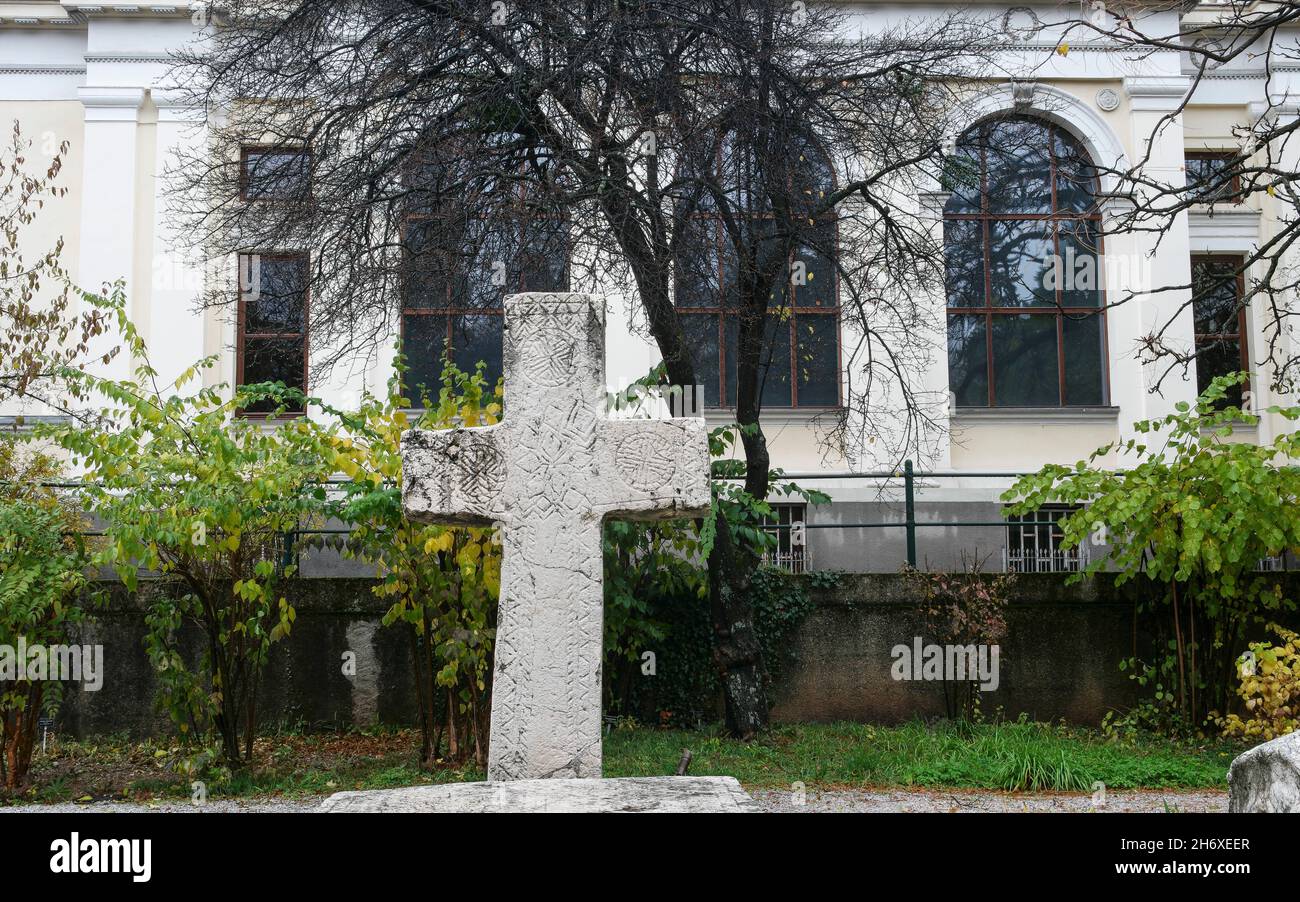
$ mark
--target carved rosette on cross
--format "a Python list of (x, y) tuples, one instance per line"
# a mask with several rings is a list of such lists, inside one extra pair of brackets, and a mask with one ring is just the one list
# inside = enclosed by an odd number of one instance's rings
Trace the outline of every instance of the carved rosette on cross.
[(710, 505), (707, 433), (703, 419), (608, 420), (604, 347), (605, 305), (600, 295), (529, 293), (507, 297), (505, 305), (505, 416), (500, 425), (408, 432), (403, 439), (403, 503), (408, 516), (421, 521), (454, 525), (495, 525), (502, 530), (503, 555), (492, 703), (489, 780), (601, 776), (602, 524), (607, 519), (649, 519), (702, 516)]

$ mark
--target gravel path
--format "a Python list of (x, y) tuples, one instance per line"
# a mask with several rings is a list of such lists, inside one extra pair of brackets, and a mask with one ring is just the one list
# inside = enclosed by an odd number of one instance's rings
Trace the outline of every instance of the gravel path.
[(1228, 802), (1227, 791), (1113, 791), (1107, 793), (1103, 804), (1095, 806), (1091, 793), (1046, 793), (1018, 794), (971, 790), (808, 791), (802, 805), (794, 793), (787, 790), (751, 790), (751, 794), (764, 811), (786, 813), (831, 812), (1086, 812), (1093, 810), (1104, 812), (1227, 812)]
[[(1104, 812), (1227, 812), (1226, 791), (1152, 791), (1108, 793), (1104, 805), (1094, 806), (1091, 794), (1067, 793), (1017, 794), (961, 790), (808, 791), (802, 802), (789, 790), (749, 790), (763, 811), (787, 813), (836, 812), (1087, 812), (1093, 809)], [(180, 800), (145, 804), (116, 802), (70, 803), (0, 807), (0, 813), (21, 812), (101, 812), (228, 813), (253, 812), (300, 813), (315, 810), (324, 797), (302, 799), (214, 800), (200, 807)]]
[(153, 812), (170, 813), (234, 813), (257, 812), (298, 813), (311, 811), (319, 806), (325, 796), (301, 799), (269, 799), (211, 800), (201, 806), (185, 801), (171, 800), (148, 803), (109, 802), (37, 804), (6, 807), (0, 807), (0, 814), (36, 812), (57, 813), (83, 812), (96, 813), (104, 812), (125, 813)]

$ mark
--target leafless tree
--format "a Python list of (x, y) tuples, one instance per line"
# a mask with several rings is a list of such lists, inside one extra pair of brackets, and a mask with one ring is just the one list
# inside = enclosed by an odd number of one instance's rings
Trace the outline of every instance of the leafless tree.
[(76, 387), (58, 378), (61, 371), (97, 361), (107, 365), (118, 349), (101, 347), (97, 341), (110, 327), (112, 309), (104, 299), (81, 291), (72, 281), (63, 262), (64, 241), (61, 237), (35, 255), (25, 241), (47, 202), (62, 198), (68, 190), (58, 182), (68, 145), (38, 148), (22, 135), (19, 123), (14, 121), (9, 143), (0, 156), (0, 403), (29, 409), (36, 414), (56, 413), (79, 416)]
[[(1300, 97), (1288, 92), (1285, 72), (1300, 63), (1300, 4), (1290, 2), (1260, 3), (1237, 0), (1195, 4), (1171, 2), (1121, 6), (1111, 10), (1097, 1), (1088, 15), (1043, 26), (1063, 41), (1098, 41), (1120, 46), (1125, 59), (1138, 66), (1158, 53), (1180, 53), (1189, 88), (1179, 102), (1156, 121), (1151, 134), (1135, 136), (1136, 145), (1147, 149), (1127, 167), (1117, 167), (1098, 160), (1100, 172), (1114, 177), (1118, 192), (1132, 203), (1112, 219), (1107, 231), (1154, 234), (1158, 244), (1179, 216), (1199, 209), (1217, 213), (1259, 200), (1278, 213), (1254, 247), (1233, 264), (1195, 267), (1189, 282), (1144, 286), (1112, 300), (1112, 307), (1138, 295), (1187, 294), (1177, 310), (1141, 339), (1144, 360), (1163, 365), (1160, 382), (1172, 372), (1183, 376), (1194, 363), (1199, 349), (1168, 340), (1176, 314), (1200, 304), (1221, 308), (1220, 298), (1233, 297), (1232, 309), (1216, 309), (1216, 316), (1234, 323), (1240, 310), (1252, 307), (1262, 314), (1263, 347), (1256, 349), (1252, 367), (1269, 366), (1270, 387), (1279, 392), (1295, 391), (1300, 370), (1300, 350), (1291, 339), (1297, 314), (1296, 293), (1300, 285), (1295, 246), (1300, 237), (1300, 159), (1298, 106)], [(1206, 82), (1212, 75), (1231, 72), (1260, 74), (1263, 90), (1241, 101), (1251, 106), (1250, 123), (1233, 128), (1237, 146), (1201, 167), (1187, 169), (1185, 179), (1168, 180), (1150, 166), (1152, 140), (1213, 88)], [(1223, 289), (1239, 279), (1245, 290)]]
[[(745, 488), (756, 499), (767, 497), (770, 457), (760, 419), (766, 400), (801, 390), (825, 393), (829, 434), (843, 448), (874, 440), (902, 455), (927, 449), (938, 433), (933, 410), (948, 400), (917, 387), (942, 328), (929, 313), (928, 300), (943, 282), (942, 246), (915, 195), (941, 176), (944, 138), (954, 105), (983, 64), (988, 31), (956, 14), (880, 28), (861, 40), (843, 7), (764, 0), (614, 0), (511, 2), (388, 0), (318, 2), (234, 0), (217, 21), (210, 42), (185, 55), (173, 81), (215, 114), (210, 144), (176, 169), (178, 196), (185, 199), (189, 239), (215, 257), (261, 250), (310, 248), (311, 329), (314, 367), (375, 354), (399, 328), (403, 313), (448, 297), (468, 313), (499, 309), (502, 291), (568, 288), (623, 295), (632, 321), (658, 344), (668, 385), (704, 385), (744, 428)], [(766, 726), (767, 702), (747, 586), (758, 557), (721, 527), (710, 560), (715, 656), (726, 689), (728, 726), (748, 737)], [(837, 372), (818, 372), (821, 312), (843, 321), (844, 397)], [(218, 291), (206, 301), (230, 309), (235, 295)], [(250, 169), (240, 149), (252, 146), (259, 165)]]

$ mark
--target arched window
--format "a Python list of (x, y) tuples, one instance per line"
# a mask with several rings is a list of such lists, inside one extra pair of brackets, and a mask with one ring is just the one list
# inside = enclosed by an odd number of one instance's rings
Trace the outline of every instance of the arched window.
[(1100, 226), (1095, 169), (1082, 146), (1059, 126), (1027, 116), (989, 120), (968, 130), (959, 141), (948, 178), (951, 194), (944, 213), (950, 390), (958, 407), (1059, 407), (1096, 406), (1108, 403)]
[[(403, 350), (407, 357), (406, 390), (417, 407), (424, 392), (436, 399), (441, 382), (442, 362), (446, 353), (462, 371), (473, 372), (478, 361), (485, 361), (488, 384), (493, 386), (503, 373), (503, 306), (505, 296), (519, 292), (568, 290), (568, 225), (545, 204), (536, 203), (538, 172), (551, 163), (545, 149), (521, 145), (516, 163), (507, 153), (499, 153), (504, 176), (457, 166), (457, 160), (470, 151), (463, 148), (435, 148), (414, 157), (406, 177), (410, 194), (403, 228), (402, 319)], [(500, 143), (515, 136), (492, 136)]]
[[(770, 288), (760, 393), (763, 407), (834, 407), (840, 404), (839, 309), (837, 282), (837, 234), (834, 214), (824, 214), (810, 220), (814, 225), (800, 229), (789, 259)], [(675, 303), (709, 408), (736, 404), (738, 326), (736, 245), (711, 199), (705, 197), (686, 221), (684, 240), (679, 240), (675, 271)], [(724, 186), (732, 212), (746, 210), (755, 233), (749, 242), (761, 252), (767, 240), (784, 240), (775, 217), (758, 208), (757, 192), (748, 186), (758, 182), (757, 169), (730, 141), (722, 141), (713, 162), (713, 177)], [(833, 168), (826, 154), (806, 141), (798, 141), (798, 159), (787, 169), (788, 197), (815, 206), (834, 186)]]

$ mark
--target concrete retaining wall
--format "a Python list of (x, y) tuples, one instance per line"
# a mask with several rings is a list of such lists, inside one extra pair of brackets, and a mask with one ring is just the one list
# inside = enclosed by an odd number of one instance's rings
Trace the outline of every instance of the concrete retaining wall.
[[(291, 638), (275, 646), (259, 703), (263, 724), (282, 723), (308, 729), (414, 723), (409, 638), (404, 629), (380, 624), (385, 604), (370, 593), (373, 579), (297, 579), (289, 589), (298, 614)], [(1134, 701), (1134, 687), (1117, 666), (1134, 648), (1133, 592), (1142, 588), (1135, 583), (1120, 592), (1107, 574), (1070, 587), (1060, 573), (1022, 576), (1010, 613), (1010, 632), (1001, 644), (999, 688), (983, 697), (986, 713), (1000, 706), (1006, 715), (1096, 723), (1111, 707), (1126, 707)], [(781, 721), (850, 720), (892, 722), (943, 713), (942, 687), (930, 682), (902, 682), (891, 679), (892, 649), (924, 633), (906, 583), (898, 574), (844, 574), (833, 587), (809, 588), (816, 605), (794, 636), (796, 661), (788, 665), (774, 692), (774, 718)], [(81, 641), (105, 646), (105, 681), (99, 693), (71, 689), (59, 718), (60, 729), (78, 735), (125, 733), (140, 735), (169, 730), (167, 719), (156, 713), (152, 702), (156, 679), (143, 650), (142, 601), (117, 587), (110, 604), (85, 625)], [(355, 654), (356, 677), (343, 675), (344, 654)], [(190, 649), (199, 652), (199, 634), (185, 636)], [(142, 594), (157, 588), (143, 583)]]

